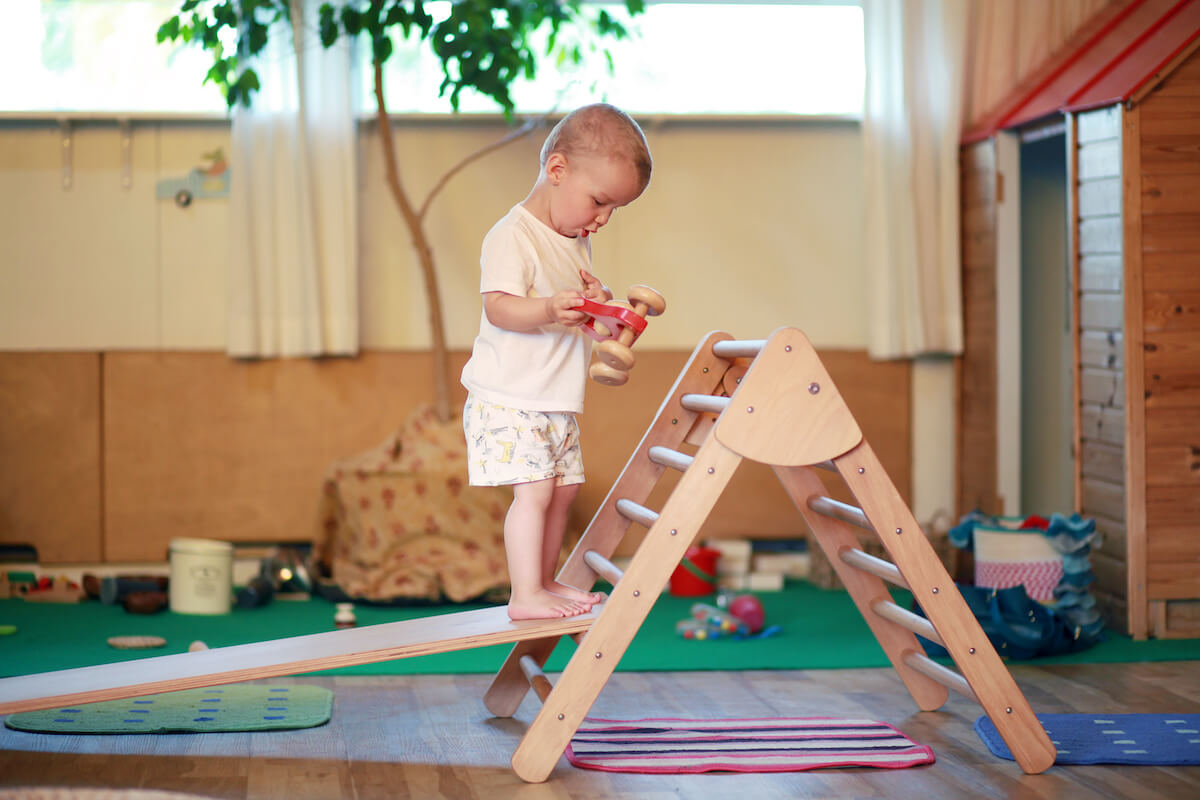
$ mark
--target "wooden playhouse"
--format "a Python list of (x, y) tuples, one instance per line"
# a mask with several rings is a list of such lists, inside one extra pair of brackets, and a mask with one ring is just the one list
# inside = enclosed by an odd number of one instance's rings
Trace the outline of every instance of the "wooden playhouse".
[(964, 137), (961, 152), (962, 234), (965, 347), (958, 372), (958, 510), (1016, 514), (1078, 511), (1095, 519), (1103, 541), (1092, 553), (1094, 592), (1111, 625), (1138, 638), (1200, 635), (1200, 0), (1131, 0), (1111, 4)]

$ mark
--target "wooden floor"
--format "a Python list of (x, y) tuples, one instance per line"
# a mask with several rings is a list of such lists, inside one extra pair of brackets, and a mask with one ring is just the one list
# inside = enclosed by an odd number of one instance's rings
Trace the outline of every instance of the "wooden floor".
[[(591, 712), (598, 717), (866, 716), (892, 724), (935, 751), (936, 764), (904, 770), (851, 769), (771, 774), (635, 775), (574, 769), (562, 759), (547, 784), (525, 784), (513, 774), (507, 762), (538, 702), (530, 695), (514, 719), (491, 719), (480, 701), (490, 675), (275, 679), (275, 683), (314, 683), (334, 690), (333, 717), (327, 726), (297, 731), (187, 735), (78, 736), (29, 734), (0, 727), (0, 797), (10, 797), (12, 787), (104, 787), (181, 792), (216, 798), (280, 798), (286, 800), (354, 798), (438, 798), (500, 800), (507, 798), (618, 799), (715, 798), (770, 800), (777, 798), (1071, 798), (1200, 798), (1200, 767), (1060, 766), (1038, 776), (1024, 776), (1014, 763), (993, 757), (972, 730), (979, 706), (954, 694), (942, 712), (919, 713), (891, 670), (646, 673), (617, 673)], [(1144, 664), (1033, 667), (1014, 665), (1015, 677), (1038, 712), (1145, 712), (1200, 713), (1200, 662), (1164, 662)]]

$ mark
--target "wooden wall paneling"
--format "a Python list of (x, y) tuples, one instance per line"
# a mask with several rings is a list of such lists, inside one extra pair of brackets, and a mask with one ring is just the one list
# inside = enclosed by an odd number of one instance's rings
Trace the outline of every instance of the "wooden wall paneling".
[(1145, 399), (1143, 298), (1142, 277), (1143, 219), (1141, 206), (1142, 150), (1140, 119), (1141, 107), (1135, 106), (1122, 112), (1122, 168), (1124, 191), (1122, 229), (1123, 235), (1125, 319), (1126, 424), (1125, 428), (1126, 490), (1125, 494), (1128, 553), (1128, 602), (1130, 617), (1129, 625), (1132, 636), (1139, 640), (1149, 634), (1149, 610), (1147, 604), (1147, 517), (1145, 478)]
[(1163, 632), (1155, 634), (1166, 638), (1191, 638), (1200, 637), (1200, 601), (1192, 599), (1184, 600), (1170, 600), (1163, 603), (1164, 609)]
[[(1126, 522), (1125, 517), (1126, 509), (1124, 488), (1122, 484), (1109, 482), (1096, 478), (1084, 478), (1083, 484), (1084, 500), (1085, 507), (1089, 509), (1088, 515), (1101, 515), (1111, 519)], [(1125, 536), (1129, 537), (1127, 528)]]
[[(1080, 336), (1081, 329), (1081, 299), (1085, 284), (1097, 283), (1102, 288), (1107, 288), (1104, 280), (1085, 275), (1079, 235), (1082, 203), (1079, 173), (1079, 144), (1081, 135), (1079, 114), (1068, 113), (1065, 117), (1067, 200), (1067, 230), (1070, 307), (1072, 406), (1071, 411), (1073, 467), (1073, 510), (1078, 513), (1082, 510), (1082, 482), (1086, 466), (1084, 459), (1081, 407), (1085, 393)], [(1102, 402), (1099, 397), (1091, 402)]]
[[(1091, 517), (1095, 520), (1098, 534), (1098, 543), (1094, 549), (1104, 553), (1111, 558), (1124, 563), (1127, 551), (1125, 526), (1122, 520), (1110, 518), (1100, 514), (1096, 514)], [(1124, 582), (1119, 585), (1123, 593)]]
[(1185, 252), (1157, 252), (1143, 254), (1144, 291), (1200, 290), (1200, 270), (1197, 265), (1200, 254)]
[(1125, 351), (1123, 334), (1115, 331), (1085, 331), (1080, 334), (1080, 351), (1081, 365), (1087, 367), (1099, 367), (1109, 369), (1124, 369), (1124, 363)]
[(1121, 292), (1122, 260), (1119, 254), (1094, 254), (1080, 257), (1080, 280), (1078, 286), (1080, 291), (1104, 291)]
[[(182, 536), (241, 541), (311, 541), (324, 472), (334, 462), (380, 444), (399, 427), (418, 404), (432, 402), (431, 357), (428, 353), (366, 353), (354, 359), (276, 359), (264, 361), (233, 360), (220, 353), (108, 353), (104, 386), (105, 420), (105, 558), (110, 561), (165, 560), (170, 539)], [(450, 368), (460, 369), (466, 355), (454, 354)], [(461, 404), (466, 395), (461, 390), (453, 399)]]
[(1109, 445), (1101, 441), (1083, 441), (1081, 457), (1081, 473), (1083, 477), (1098, 478), (1109, 483), (1120, 484), (1124, 477), (1124, 459), (1122, 449), (1118, 446)]
[(1121, 330), (1123, 326), (1123, 304), (1122, 295), (1115, 293), (1088, 292), (1080, 298), (1080, 323), (1084, 328), (1092, 330)]
[[(1144, 404), (1146, 408), (1169, 408), (1183, 410), (1195, 410), (1200, 407), (1200, 330), (1174, 330), (1148, 333), (1144, 347), (1145, 380), (1144, 387)], [(1200, 426), (1187, 432), (1191, 439), (1200, 438)]]
[(1080, 388), (1079, 397), (1082, 404), (1105, 406), (1117, 408), (1123, 408), (1124, 402), (1124, 377), (1121, 371), (1101, 368), (1087, 367), (1080, 371)]
[(1121, 123), (1119, 109), (1116, 105), (1107, 107), (1076, 114), (1077, 124), (1076, 140), (1079, 145), (1100, 141), (1120, 139)]
[(99, 561), (102, 555), (101, 442), (101, 357), (99, 353), (43, 352), (0, 352), (0, 543), (31, 544), (37, 548), (40, 561), (45, 564)]
[(1082, 436), (1085, 443), (1089, 441), (1098, 441), (1122, 448), (1125, 441), (1126, 421), (1124, 409), (1087, 405), (1081, 407), (1080, 415)]
[(1122, 195), (1119, 177), (1106, 177), (1086, 181), (1077, 185), (1079, 197), (1078, 201), (1079, 215), (1085, 218), (1091, 217), (1120, 215), (1121, 211), (1120, 203)]
[(1103, 217), (1081, 220), (1079, 236), (1081, 252), (1088, 253), (1122, 253), (1122, 236), (1121, 217)]
[(990, 513), (1002, 511), (997, 493), (997, 447), (996, 416), (997, 412), (996, 205), (998, 189), (994, 138), (960, 149), (960, 195), (962, 226), (964, 349), (956, 364), (957, 398), (957, 422), (956, 517), (977, 508)]
[[(1144, 319), (1146, 332), (1151, 332), (1184, 329), (1190, 331), (1194, 337), (1196, 331), (1200, 331), (1200, 289), (1190, 290), (1175, 290), (1144, 292)], [(1200, 265), (1200, 252), (1197, 256)]]
[(1121, 146), (1119, 138), (1113, 138), (1087, 143), (1082, 143), (1079, 152), (1078, 177), (1081, 182), (1104, 178), (1121, 177)]

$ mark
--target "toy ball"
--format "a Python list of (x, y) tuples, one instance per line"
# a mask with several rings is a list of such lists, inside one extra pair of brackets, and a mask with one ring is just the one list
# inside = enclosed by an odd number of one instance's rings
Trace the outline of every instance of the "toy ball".
[(747, 625), (751, 633), (756, 633), (762, 629), (765, 623), (765, 613), (761, 601), (755, 596), (747, 594), (736, 596), (730, 603), (729, 612)]

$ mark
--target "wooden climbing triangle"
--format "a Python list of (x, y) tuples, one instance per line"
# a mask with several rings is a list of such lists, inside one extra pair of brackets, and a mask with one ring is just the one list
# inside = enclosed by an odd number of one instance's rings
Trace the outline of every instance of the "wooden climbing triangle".
[[(807, 338), (799, 330), (784, 327), (765, 340), (736, 340), (724, 333), (712, 333), (697, 346), (637, 448), (559, 574), (560, 582), (586, 588), (602, 577), (614, 585), (609, 599), (587, 615), (557, 620), (511, 622), (501, 607), (244, 645), (0, 680), (0, 714), (212, 685), (509, 642), (516, 644), (484, 696), (485, 705), (497, 716), (513, 716), (531, 686), (543, 704), (511, 758), (514, 771), (527, 782), (546, 781), (741, 461), (749, 459), (771, 465), (920, 709), (932, 711), (944, 705), (950, 687), (979, 702), (1025, 772), (1038, 774), (1055, 762), (1056, 750), (871, 449)], [(563, 635), (574, 638), (578, 646), (555, 685), (541, 669)], [(631, 524), (648, 531), (624, 573), (609, 560)], [(667, 468), (682, 473), (664, 506), (656, 512), (643, 505)], [(819, 470), (839, 473), (860, 506), (844, 504), (827, 497)], [(925, 619), (893, 603), (885, 581), (908, 588), (927, 615)], [(876, 558), (862, 551), (855, 526), (877, 534), (892, 561)], [(926, 655), (916, 634), (945, 646), (959, 671), (943, 666)]]
[[(765, 340), (738, 341), (723, 333), (712, 333), (698, 345), (638, 446), (557, 578), (568, 585), (590, 586), (599, 575), (613, 584), (611, 595), (553, 687), (539, 670), (556, 645), (556, 636), (518, 642), (484, 697), (488, 709), (498, 716), (512, 716), (532, 683), (543, 705), (514, 754), (512, 764), (518, 775), (529, 782), (546, 780), (742, 460), (749, 459), (771, 465), (920, 709), (931, 711), (944, 705), (950, 687), (979, 702), (1026, 773), (1041, 773), (1055, 762), (1055, 748), (872, 450), (807, 338), (799, 330), (784, 327)], [(608, 560), (632, 522), (649, 530), (623, 574)], [(643, 505), (666, 468), (683, 473), (664, 505), (657, 513)], [(839, 473), (860, 505), (856, 507), (828, 498), (818, 469)], [(928, 615), (925, 619), (893, 603), (884, 581), (909, 589)], [(880, 538), (892, 562), (863, 553), (854, 527), (864, 528)], [(960, 671), (955, 671), (928, 658), (916, 634), (945, 646)]]

